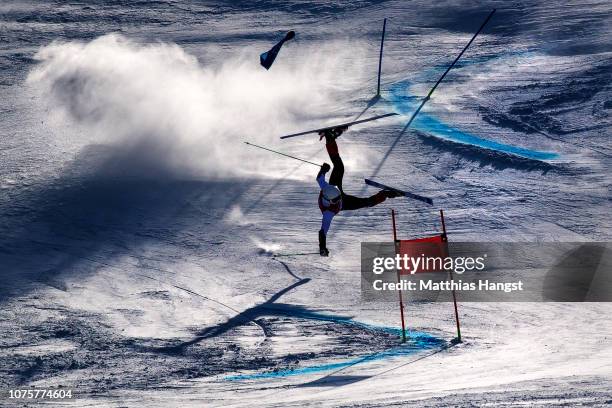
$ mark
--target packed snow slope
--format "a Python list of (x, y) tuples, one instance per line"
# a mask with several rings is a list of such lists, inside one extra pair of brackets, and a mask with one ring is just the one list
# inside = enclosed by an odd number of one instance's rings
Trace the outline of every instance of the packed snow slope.
[[(390, 303), (363, 302), (360, 295), (359, 242), (390, 240), (390, 208), (396, 209), (401, 237), (416, 237), (439, 230), (437, 208), (445, 209), (449, 238), (456, 241), (610, 241), (610, 236), (612, 28), (609, 2), (489, 1), (280, 2), (118, 1), (65, 2), (5, 1), (0, 4), (0, 256), (0, 385), (4, 388), (72, 386), (85, 406), (451, 406), (492, 403), (502, 405), (602, 405), (612, 400), (612, 306), (607, 303), (460, 303), (464, 344), (450, 345), (455, 333), (451, 305), (407, 302), (408, 344), (399, 344), (397, 306)], [(320, 219), (314, 167), (247, 146), (245, 140), (321, 163), (327, 159), (322, 143), (313, 135), (280, 141), (280, 135), (390, 111), (400, 115), (352, 128), (338, 141), (346, 165), (345, 190), (358, 196), (375, 192), (362, 182), (367, 177), (434, 198), (434, 208), (404, 198), (335, 218), (329, 237), (330, 258), (315, 256)], [(411, 128), (404, 128), (409, 116), (493, 7), (498, 9), (490, 23), (443, 82)], [(292, 28), (297, 37), (285, 45), (269, 72), (258, 65), (259, 56)], [(374, 99), (382, 19), (387, 18), (381, 99)]]

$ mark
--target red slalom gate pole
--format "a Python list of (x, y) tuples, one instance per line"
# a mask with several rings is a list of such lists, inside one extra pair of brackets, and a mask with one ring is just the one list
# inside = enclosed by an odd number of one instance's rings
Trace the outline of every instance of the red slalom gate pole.
[[(399, 299), (399, 305), (401, 318), (402, 332), (402, 342), (406, 342), (406, 335), (404, 315), (404, 310), (402, 294), (401, 290), (398, 291)], [(392, 217), (393, 235), (395, 251), (397, 255), (397, 236), (395, 216), (395, 212), (392, 208), (391, 213)], [(397, 273), (397, 278), (398, 284), (400, 281), (400, 272), (398, 268)]]
[[(455, 290), (453, 288), (452, 292), (453, 300), (457, 331), (457, 341), (462, 342), (461, 338), (460, 323), (459, 319), (457, 302)], [(445, 240), (448, 242), (445, 225), (444, 215), (442, 209), (440, 209), (440, 213), (442, 228)], [(451, 280), (454, 280), (452, 269), (448, 272), (450, 273)]]

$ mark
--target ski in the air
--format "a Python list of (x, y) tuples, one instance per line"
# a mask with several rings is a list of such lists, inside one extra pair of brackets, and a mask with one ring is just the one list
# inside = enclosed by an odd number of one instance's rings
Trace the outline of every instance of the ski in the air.
[(310, 130), (289, 135), (281, 136), (280, 139), (284, 139), (313, 133), (319, 133), (319, 132), (338, 127), (346, 127), (358, 124), (376, 120), (391, 116), (397, 115), (397, 113), (389, 113), (386, 114), (375, 116), (368, 118), (350, 122), (335, 125), (317, 129)]
[(419, 195), (401, 190), (391, 187), (365, 178), (365, 184), (382, 189), (394, 191), (400, 193), (404, 196), (410, 198), (424, 202), (430, 205), (433, 205), (433, 199)]

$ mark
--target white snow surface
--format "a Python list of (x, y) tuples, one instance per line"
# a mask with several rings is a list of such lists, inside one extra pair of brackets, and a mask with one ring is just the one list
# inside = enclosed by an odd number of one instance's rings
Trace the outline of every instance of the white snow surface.
[[(610, 241), (611, 12), (608, 2), (367, 2), (181, 2), (2, 2), (0, 56), (0, 246), (0, 388), (65, 387), (76, 390), (78, 406), (140, 407), (233, 406), (601, 406), (612, 403), (612, 305), (608, 303), (459, 303), (464, 343), (450, 345), (456, 334), (451, 303), (406, 303), (406, 317), (413, 340), (420, 334), (433, 336), (437, 343), (405, 353), (393, 328), (400, 326), (396, 303), (362, 301), (360, 291), (360, 242), (391, 239), (390, 208), (396, 209), (401, 237), (418, 237), (440, 230), (436, 209), (444, 208), (451, 241)], [(344, 188), (355, 196), (375, 193), (362, 183), (365, 176), (433, 198), (435, 208), (402, 198), (335, 218), (328, 239), (330, 258), (315, 255), (320, 218), (314, 167), (244, 145), (246, 140), (317, 162), (328, 160), (315, 134), (281, 141), (280, 135), (394, 110), (402, 115), (354, 127), (338, 140), (346, 168)], [(449, 141), (423, 125), (405, 130), (411, 96), (423, 97), (493, 7), (499, 8), (492, 21), (435, 93), (422, 112), (456, 130), (482, 138), (558, 156), (543, 162)], [(297, 31), (268, 72), (258, 65), (259, 56), (291, 29)], [(381, 25), (387, 17), (381, 100), (369, 106), (375, 90)], [(75, 406), (73, 402), (53, 401), (53, 406)]]

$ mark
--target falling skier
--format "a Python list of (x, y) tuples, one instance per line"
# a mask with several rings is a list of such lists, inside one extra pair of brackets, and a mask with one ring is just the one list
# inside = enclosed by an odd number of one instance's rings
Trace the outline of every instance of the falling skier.
[(393, 198), (402, 195), (400, 192), (389, 190), (381, 190), (377, 193), (369, 197), (356, 197), (344, 193), (342, 186), (342, 181), (344, 173), (344, 166), (338, 150), (336, 139), (349, 127), (343, 126), (321, 131), (319, 134), (321, 139), (325, 137), (326, 148), (333, 165), (333, 168), (328, 183), (325, 179), (325, 174), (330, 170), (330, 166), (327, 162), (323, 164), (316, 178), (321, 190), (318, 201), (320, 209), (322, 213), (322, 224), (319, 234), (319, 247), (321, 256), (329, 256), (329, 251), (326, 246), (326, 237), (332, 221), (333, 217), (341, 211), (355, 210), (366, 207), (371, 207), (384, 202), (386, 198)]

